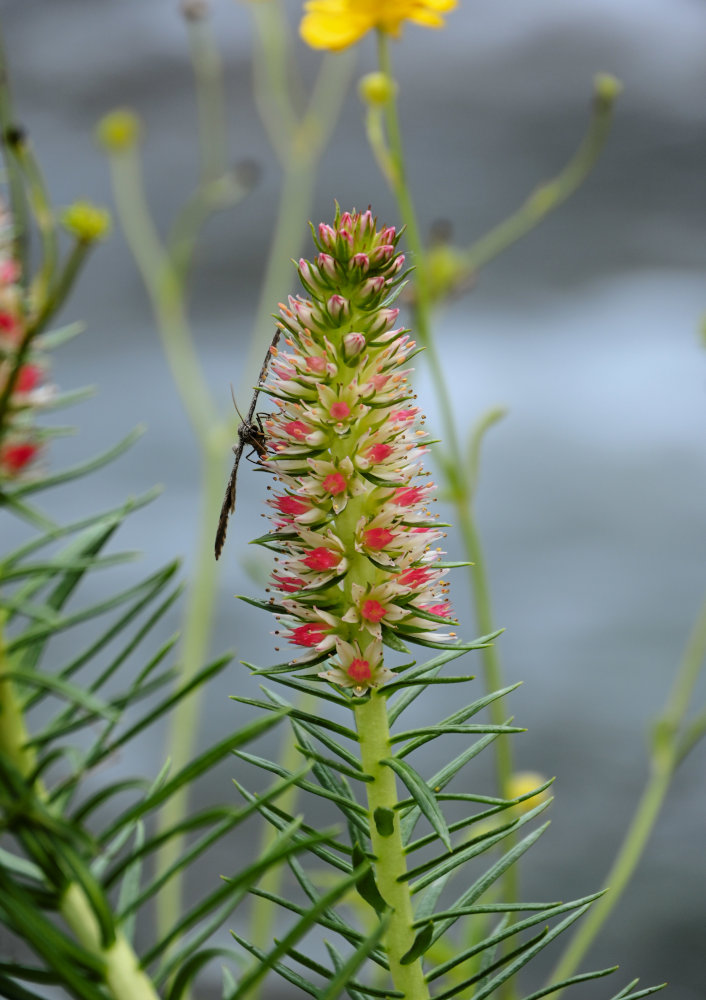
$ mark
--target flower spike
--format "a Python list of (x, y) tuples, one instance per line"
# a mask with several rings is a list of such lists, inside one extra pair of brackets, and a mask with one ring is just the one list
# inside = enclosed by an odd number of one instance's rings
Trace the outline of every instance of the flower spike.
[(421, 458), (427, 449), (417, 406), (411, 405), (407, 363), (416, 346), (406, 330), (395, 326), (399, 311), (389, 305), (402, 279), (404, 257), (397, 249), (399, 235), (393, 227), (378, 228), (372, 213), (338, 211), (333, 223), (311, 228), (318, 253), (314, 261), (300, 260), (296, 268), (308, 298), (292, 297), (280, 307), (279, 324), (286, 347), (278, 352), (262, 390), (277, 403), (274, 411), (263, 423), (268, 442), (266, 465), (278, 482), (268, 502), (280, 554), (272, 580), (273, 610), (284, 617), (284, 637), (298, 649), (297, 664), (331, 658), (320, 677), (360, 697), (395, 676), (383, 663), (382, 647), (396, 633), (406, 641), (439, 642), (453, 637), (437, 630), (451, 619), (439, 549), (431, 548), (442, 536), (427, 508), (434, 486), (424, 477)]

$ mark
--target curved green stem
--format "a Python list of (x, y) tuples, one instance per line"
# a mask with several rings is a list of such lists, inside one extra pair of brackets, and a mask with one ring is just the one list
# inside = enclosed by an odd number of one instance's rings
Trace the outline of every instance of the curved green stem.
[(656, 821), (676, 767), (679, 762), (679, 731), (683, 723), (696, 682), (703, 668), (706, 655), (706, 605), (705, 601), (690, 636), (665, 709), (654, 728), (650, 765), (650, 774), (642, 796), (615, 860), (605, 880), (605, 886), (611, 890), (596, 902), (571, 939), (564, 953), (553, 971), (549, 981), (560, 981), (571, 976), (574, 972), (620, 899), (641, 857)]
[(555, 177), (539, 186), (516, 211), (471, 245), (463, 254), (464, 264), (470, 274), (476, 272), (535, 228), (546, 216), (564, 203), (583, 183), (595, 165), (603, 150), (611, 128), (615, 101), (620, 91), (620, 84), (613, 77), (602, 75), (596, 78), (591, 116), (587, 130), (577, 150), (568, 162)]
[(110, 155), (110, 162), (117, 213), (126, 239), (149, 295), (157, 319), (162, 346), (187, 415), (200, 441), (206, 439), (217, 419), (195, 347), (185, 311), (184, 293), (155, 229), (145, 197), (138, 156), (134, 147)]

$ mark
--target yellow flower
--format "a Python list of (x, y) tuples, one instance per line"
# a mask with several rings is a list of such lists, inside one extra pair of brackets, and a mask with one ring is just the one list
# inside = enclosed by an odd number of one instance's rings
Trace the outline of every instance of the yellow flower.
[(304, 41), (313, 48), (339, 50), (354, 44), (370, 30), (377, 29), (398, 38), (405, 20), (427, 27), (439, 28), (444, 26), (443, 15), (456, 7), (456, 0), (306, 0), (305, 13), (300, 26), (300, 32)]

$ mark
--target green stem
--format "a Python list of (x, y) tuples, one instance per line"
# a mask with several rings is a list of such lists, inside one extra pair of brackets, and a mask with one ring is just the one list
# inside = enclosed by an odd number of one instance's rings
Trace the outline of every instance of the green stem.
[[(185, 291), (155, 231), (149, 215), (135, 151), (129, 150), (110, 157), (118, 216), (152, 302), (162, 345), (184, 407), (198, 441), (201, 454), (201, 508), (196, 563), (185, 611), (182, 644), (182, 681), (187, 682), (203, 665), (207, 657), (216, 598), (217, 565), (213, 557), (214, 520), (223, 486), (223, 457), (228, 449), (228, 423), (217, 418), (197, 354), (186, 314)], [(180, 770), (192, 757), (196, 748), (202, 697), (198, 692), (181, 702), (170, 718), (167, 740), (168, 753), (173, 770)], [(158, 934), (164, 934), (173, 924), (175, 915), (181, 911), (182, 879), (180, 874), (165, 884), (156, 901), (156, 921)], [(160, 813), (159, 828), (163, 832), (180, 821), (188, 807), (187, 789), (175, 795)], [(159, 855), (158, 872), (168, 870), (183, 849), (183, 839), (175, 837), (167, 841)]]
[[(490, 589), (483, 555), (472, 509), (470, 488), (460, 447), (449, 393), (431, 332), (430, 309), (425, 256), (412, 199), (407, 185), (402, 142), (395, 98), (391, 97), (386, 106), (386, 118), (391, 158), (394, 165), (394, 186), (415, 268), (415, 330), (425, 348), (437, 404), (440, 410), (445, 448), (440, 460), (445, 473), (468, 558), (471, 562), (470, 573), (476, 610), (477, 626), (483, 635), (495, 630), (490, 599)], [(510, 740), (502, 736), (495, 741), (497, 779), (500, 793), (506, 795), (512, 776), (512, 750)], [(501, 664), (494, 645), (482, 651), (486, 690), (493, 691), (502, 687)], [(379, 31), (378, 38), (380, 70), (393, 79), (385, 34)], [(497, 699), (491, 706), (492, 721), (498, 725), (505, 717), (504, 699)], [(508, 895), (516, 878), (512, 867), (507, 877)]]
[(125, 237), (149, 295), (157, 320), (162, 346), (183, 405), (200, 442), (206, 440), (217, 420), (206, 381), (202, 371), (185, 311), (184, 291), (174, 273), (169, 259), (156, 232), (145, 197), (138, 157), (135, 149), (127, 149), (110, 155), (111, 171), (117, 212)]
[(104, 963), (106, 984), (114, 1000), (160, 1000), (151, 981), (141, 968), (139, 960), (129, 943), (121, 933), (117, 934), (113, 943), (107, 948), (101, 944), (101, 929), (84, 891), (77, 883), (71, 883), (64, 892), (59, 905), (62, 916), (80, 944)]
[[(384, 937), (384, 942), (394, 988), (402, 993), (406, 1000), (424, 1000), (430, 996), (424, 977), (421, 959), (402, 965), (401, 960), (414, 943), (415, 933), (412, 926), (414, 918), (409, 885), (405, 877), (407, 869), (399, 822), (397, 787), (394, 771), (380, 762), (392, 756), (394, 752), (391, 745), (385, 695), (373, 690), (369, 697), (356, 703), (354, 709), (361, 751), (361, 760), (364, 772), (374, 779), (366, 784), (370, 833), (373, 851), (375, 876), (379, 891), (391, 910), (391, 919)], [(374, 818), (378, 809), (394, 815), (392, 832), (385, 836), (379, 832)]]
[(620, 899), (641, 857), (656, 821), (679, 759), (679, 731), (683, 723), (696, 682), (702, 670), (706, 656), (706, 605), (705, 601), (690, 636), (665, 709), (654, 729), (650, 766), (650, 775), (634, 816), (626, 833), (619, 851), (604, 883), (611, 890), (596, 902), (570, 941), (564, 953), (553, 971), (549, 981), (559, 981), (572, 975)]
[(612, 77), (600, 76), (596, 78), (592, 112), (587, 131), (574, 155), (555, 177), (539, 186), (525, 201), (518, 210), (492, 229), (468, 248), (464, 253), (464, 263), (469, 273), (474, 273), (530, 232), (549, 214), (565, 202), (583, 183), (595, 165), (604, 148), (612, 123), (614, 104), (620, 90), (619, 82)]
[[(272, 335), (272, 309), (283, 289), (289, 287), (292, 279), (291, 258), (293, 248), (300, 246), (311, 211), (320, 158), (338, 117), (353, 65), (352, 59), (343, 55), (325, 58), (314, 86), (306, 115), (298, 120), (291, 99), (286, 69), (291, 61), (278, 5), (269, 3), (252, 6), (259, 41), (254, 60), (254, 89), (257, 106), (284, 171), (275, 225), (260, 293), (246, 371), (256, 370)], [(271, 945), (276, 909), (266, 899), (254, 897), (251, 914), (251, 939), (254, 945), (263, 949)], [(279, 762), (289, 771), (295, 770), (300, 760), (293, 735), (287, 728), (278, 756)], [(281, 865), (270, 869), (263, 878), (262, 887), (273, 894), (279, 892), (285, 872)], [(281, 808), (292, 814), (299, 791), (293, 786), (280, 801)], [(258, 849), (263, 855), (276, 837), (275, 832), (266, 826)], [(252, 990), (252, 1000), (260, 997), (263, 986), (258, 983)], [(303, 700), (298, 706), (307, 711), (307, 701)]]
[(26, 777), (34, 771), (36, 764), (36, 755), (34, 750), (26, 745), (29, 738), (20, 701), (17, 694), (14, 682), (7, 676), (13, 669), (5, 647), (4, 636), (5, 615), (3, 613), (0, 617), (0, 752), (12, 761), (22, 775)]

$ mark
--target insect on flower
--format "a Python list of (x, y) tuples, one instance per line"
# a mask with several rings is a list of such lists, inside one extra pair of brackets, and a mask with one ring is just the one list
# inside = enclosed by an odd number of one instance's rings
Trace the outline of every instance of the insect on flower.
[(241, 419), (237, 432), (239, 441), (233, 446), (234, 458), (233, 467), (228, 482), (218, 521), (215, 542), (215, 559), (219, 558), (222, 551), (226, 536), (229, 516), (234, 512), (236, 497), (236, 481), (239, 463), (247, 445), (252, 449), (245, 457), (250, 458), (255, 452), (260, 460), (267, 454), (266, 443), (267, 439), (261, 421), (261, 415), (255, 413), (258, 396), (267, 373), (269, 362), (277, 343), (281, 331), (277, 329), (260, 371), (252, 400), (247, 415), (243, 417), (233, 399), (236, 410)]

